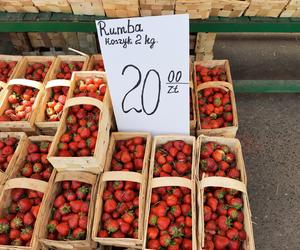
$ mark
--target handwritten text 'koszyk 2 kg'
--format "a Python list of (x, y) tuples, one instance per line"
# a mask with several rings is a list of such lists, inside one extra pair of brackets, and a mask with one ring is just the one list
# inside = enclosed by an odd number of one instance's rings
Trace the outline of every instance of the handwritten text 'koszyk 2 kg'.
[[(99, 28), (99, 32), (100, 36), (105, 36), (105, 45), (113, 46), (116, 45), (120, 45), (124, 48), (127, 48), (128, 46), (141, 45), (146, 45), (153, 49), (155, 45), (155, 44), (159, 42), (153, 37), (151, 37), (147, 34), (145, 34), (142, 25), (138, 23), (133, 25), (129, 19), (126, 24), (128, 25), (112, 27), (108, 27), (106, 22), (104, 21), (98, 21), (97, 24)], [(113, 36), (119, 36), (118, 38), (114, 38)], [(124, 35), (124, 37), (120, 37), (120, 35)]]

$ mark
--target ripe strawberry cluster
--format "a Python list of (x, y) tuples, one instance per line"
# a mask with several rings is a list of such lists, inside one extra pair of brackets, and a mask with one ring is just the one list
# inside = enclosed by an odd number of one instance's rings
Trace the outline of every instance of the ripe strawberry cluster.
[(196, 69), (195, 67), (196, 73), (196, 79), (197, 86), (203, 83), (211, 81), (228, 81), (227, 78), (226, 72), (224, 66), (206, 67), (200, 65), (196, 65)]
[(84, 240), (86, 237), (86, 233), (87, 229), (89, 208), (91, 197), (91, 185), (82, 182), (76, 181), (64, 181), (60, 184), (62, 188), (60, 193), (56, 197), (54, 201), (52, 210), (53, 210), (50, 220), (47, 226), (48, 233), (47, 238), (51, 240)]
[(98, 237), (104, 238), (108, 237), (117, 238), (138, 238), (139, 207), (139, 196), (140, 184), (135, 182), (127, 181), (108, 181), (102, 197), (104, 203), (102, 216), (99, 230)]
[(208, 142), (201, 145), (200, 160), (200, 176), (202, 176), (204, 172), (206, 176), (216, 176), (227, 177), (235, 179), (240, 180), (241, 175), (239, 169), (238, 171), (236, 160), (236, 156), (227, 145), (221, 144), (214, 142)]
[(191, 194), (190, 189), (183, 187), (177, 187), (171, 186), (169, 187), (160, 187), (152, 190), (151, 201), (151, 207), (148, 221), (147, 238), (147, 248), (152, 249), (184, 250), (192, 250), (192, 233), (193, 219), (192, 221)]
[(66, 101), (67, 96), (69, 88), (69, 87), (56, 86), (51, 89), (51, 94), (49, 99), (47, 103), (46, 114), (46, 121), (59, 121), (62, 114), (63, 108)]
[(157, 148), (155, 154), (155, 160), (154, 171), (153, 173), (154, 177), (162, 177), (175, 176), (191, 178), (192, 158), (192, 150), (193, 152), (192, 146), (180, 140), (170, 141), (158, 147)]
[(1, 218), (0, 216), (0, 245), (28, 246), (30, 246), (36, 219), (39, 211), (43, 196), (43, 193), (27, 189), (16, 188), (11, 190), (11, 203), (7, 211), (6, 210)]
[(79, 80), (76, 82), (76, 86), (74, 92), (74, 97), (86, 96), (95, 98), (101, 100), (99, 101), (103, 101), (106, 91), (107, 86), (106, 85), (103, 78), (100, 78), (97, 77), (93, 78), (88, 78), (84, 80)]
[(0, 81), (4, 82), (5, 83), (7, 82), (11, 75), (17, 63), (16, 61), (0, 61)]
[(74, 71), (81, 71), (84, 63), (80, 61), (76, 61), (78, 62), (72, 62), (66, 63), (68, 62), (62, 62), (60, 65), (60, 71), (56, 74), (56, 78), (59, 79), (64, 79), (68, 80), (71, 79), (72, 73)]
[(8, 137), (4, 139), (0, 139), (0, 169), (5, 172), (12, 158), (16, 148), (18, 144), (18, 139), (14, 137)]
[(0, 116), (0, 121), (25, 121), (29, 120), (32, 111), (32, 107), (35, 101), (37, 95), (39, 91), (38, 89), (24, 86), (20, 85), (13, 85), (12, 88), (12, 92), (8, 97), (8, 105), (9, 107), (5, 109), (4, 113)]
[(46, 75), (49, 70), (52, 63), (53, 62), (49, 61), (45, 63), (36, 63), (28, 64), (27, 68), (26, 69), (25, 78), (31, 80), (40, 81), (38, 82), (43, 82), (44, 79)]
[(77, 157), (90, 156), (94, 155), (94, 150), (95, 150), (98, 132), (98, 123), (100, 116), (100, 110), (96, 107), (92, 105), (79, 105), (73, 106), (69, 108), (68, 115), (66, 121), (67, 125), (67, 129), (60, 139), (58, 146), (58, 156), (65, 157)]
[(208, 250), (220, 249), (237, 250), (243, 249), (243, 243), (246, 239), (247, 235), (244, 229), (244, 224), (243, 201), (241, 192), (231, 189), (216, 187), (209, 187), (204, 190), (204, 205), (203, 209), (204, 213), (205, 233), (205, 249)]
[(47, 157), (51, 144), (51, 143), (47, 141), (43, 141), (39, 143), (37, 142), (31, 142), (27, 149), (27, 155), (26, 162), (20, 171), (20, 176), (23, 177), (31, 178), (40, 180), (47, 181), (50, 179), (53, 169), (52, 165), (51, 165), (47, 159)]
[(93, 70), (100, 71), (105, 71), (104, 64), (103, 60), (100, 60), (96, 61), (93, 67)]
[(198, 92), (198, 103), (200, 116), (201, 128), (204, 129), (213, 129), (232, 126), (233, 124), (233, 117), (231, 100), (230, 96), (230, 92), (226, 92), (225, 90), (218, 88), (206, 88)]
[(140, 172), (142, 171), (145, 151), (145, 146), (146, 140), (142, 137), (134, 137), (134, 138), (126, 140), (118, 140), (116, 143), (115, 149), (111, 163), (111, 168), (109, 168), (113, 171), (131, 171)]

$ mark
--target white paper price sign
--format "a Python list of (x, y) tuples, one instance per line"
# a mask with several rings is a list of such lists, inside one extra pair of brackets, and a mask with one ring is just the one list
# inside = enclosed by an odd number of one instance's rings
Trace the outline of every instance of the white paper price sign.
[(189, 24), (188, 15), (176, 15), (174, 16), (165, 16), (107, 20), (96, 21), (97, 30), (107, 75), (109, 88), (111, 95), (118, 128), (121, 131), (146, 131), (155, 134), (177, 133), (184, 134), (189, 134)]

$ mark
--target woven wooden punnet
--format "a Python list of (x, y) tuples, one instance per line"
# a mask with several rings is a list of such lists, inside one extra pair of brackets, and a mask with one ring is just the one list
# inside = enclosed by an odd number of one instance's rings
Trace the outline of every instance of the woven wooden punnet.
[(246, 16), (257, 16), (274, 17), (278, 17), (288, 3), (288, 0), (268, 0), (262, 1), (264, 0), (251, 0), (250, 3), (249, 7), (244, 14)]
[[(150, 210), (152, 189), (160, 187), (172, 186), (176, 186), (185, 187), (191, 189), (191, 193), (192, 201), (191, 199), (192, 212), (192, 216), (193, 222), (196, 222), (197, 218), (196, 209), (196, 189), (195, 180), (189, 180), (185, 178), (179, 177), (163, 177), (153, 178), (150, 174), (149, 177), (146, 202), (145, 219), (144, 240), (143, 245), (143, 249), (148, 250), (146, 246), (147, 246), (147, 233), (149, 216)], [(197, 244), (196, 223), (193, 223), (192, 230), (192, 250), (200, 249), (198, 247), (197, 249)], [(154, 166), (150, 166), (150, 170), (151, 172), (151, 168)]]
[(139, 8), (139, 1), (137, 0), (102, 0), (104, 9), (107, 17), (135, 17), (140, 15)]
[(196, 66), (199, 65), (204, 67), (211, 68), (218, 66), (224, 67), (226, 73), (227, 81), (228, 82), (232, 84), (233, 84), (233, 82), (231, 74), (230, 65), (228, 60), (206, 60), (202, 61), (194, 61), (194, 66), (193, 70), (194, 74), (194, 84), (196, 88), (197, 86), (197, 77)]
[[(197, 136), (201, 135), (202, 134), (209, 136), (218, 136), (231, 137), (235, 137), (238, 129), (238, 118), (234, 91), (231, 83), (223, 82), (208, 82), (206, 83), (200, 84), (196, 89), (196, 97), (197, 125), (198, 123), (197, 132)], [(204, 89), (206, 88), (221, 88), (226, 91), (230, 91), (231, 103), (232, 107), (233, 121), (233, 126), (220, 128), (212, 129), (201, 129), (200, 115), (198, 101), (198, 93)]]
[[(119, 132), (115, 133), (112, 133), (106, 161), (104, 171), (100, 179), (95, 208), (95, 213), (92, 236), (93, 240), (103, 245), (107, 245), (123, 247), (129, 247), (141, 249), (143, 241), (144, 229), (144, 215), (145, 201), (147, 189), (148, 171), (149, 158), (150, 154), (151, 146), (151, 136), (149, 133), (131, 132)], [(138, 239), (126, 238), (101, 238), (97, 236), (98, 231), (101, 220), (103, 205), (102, 195), (105, 189), (107, 181), (129, 181), (136, 182), (140, 183), (139, 202), (139, 214)], [(145, 151), (143, 163), (143, 169), (141, 173), (134, 172), (114, 171), (110, 171), (112, 157), (115, 149), (116, 141), (121, 140), (125, 140), (130, 139), (137, 136), (140, 136), (146, 139)]]
[(68, 0), (69, 4), (70, 4), (74, 14), (79, 15), (96, 15), (103, 16), (105, 15), (103, 7), (102, 2), (101, 0)]
[(212, 7), (211, 11), (210, 16), (214, 16), (231, 17), (239, 17), (242, 15), (249, 5), (250, 1), (248, 0), (212, 0)]
[[(89, 173), (79, 172), (73, 171), (75, 172), (61, 172), (57, 174), (49, 191), (49, 195), (47, 198), (47, 205), (43, 211), (43, 220), (40, 225), (39, 242), (44, 246), (49, 248), (60, 249), (72, 249), (76, 250), (85, 248), (86, 249), (92, 249), (95, 247), (95, 243), (91, 239), (91, 235), (94, 212), (95, 195), (97, 190), (97, 176), (93, 174)], [(51, 214), (54, 201), (56, 197), (60, 193), (62, 189), (61, 184), (64, 181), (77, 181), (86, 183), (92, 185), (91, 194), (91, 198), (89, 206), (88, 218), (86, 238), (85, 240), (67, 240), (63, 241), (55, 240), (51, 240), (47, 239), (47, 225), (49, 221)]]
[(153, 142), (152, 146), (150, 162), (149, 175), (149, 181), (151, 176), (153, 176), (153, 172), (155, 163), (155, 152), (157, 147), (162, 145), (170, 141), (181, 140), (188, 144), (190, 144), (192, 147), (192, 171), (191, 175), (192, 179), (194, 179), (196, 172), (195, 173), (196, 155), (196, 140), (194, 136), (176, 135), (158, 135), (160, 136), (155, 136)]
[(298, 0), (290, 0), (288, 4), (284, 9), (282, 13), (281, 12), (280, 17), (300, 17), (300, 1)]
[(190, 17), (190, 19), (206, 19), (210, 16), (209, 15), (211, 8), (211, 0), (176, 0), (175, 7), (175, 14), (183, 14), (188, 13)]
[(198, 183), (198, 210), (199, 208), (198, 217), (199, 215), (198, 223), (199, 231), (198, 229), (199, 249), (204, 246), (204, 239), (205, 235), (204, 230), (204, 214), (203, 210), (204, 196), (204, 189), (207, 187), (221, 187), (233, 189), (237, 190), (242, 192), (243, 203), (244, 223), (244, 230), (246, 231), (247, 237), (246, 242), (245, 240), (242, 248), (248, 250), (255, 250), (255, 247), (253, 231), (251, 217), (251, 213), (249, 201), (246, 186), (241, 182), (233, 179), (221, 177), (207, 177)]
[(89, 58), (88, 56), (74, 55), (59, 55), (58, 57), (57, 55), (55, 62), (53, 66), (53, 70), (51, 72), (49, 76), (49, 80), (52, 80), (57, 79), (56, 76), (60, 71), (60, 66), (62, 62), (68, 63), (73, 62), (83, 62), (83, 64), (82, 71), (86, 70), (87, 66), (88, 66)]
[(68, 13), (72, 13), (72, 10), (70, 6), (67, 1), (68, 0), (32, 0), (35, 6), (42, 12), (57, 12)]
[(38, 63), (46, 63), (50, 61), (52, 62), (52, 63), (43, 81), (43, 84), (46, 84), (49, 79), (50, 76), (55, 64), (56, 60), (57, 59), (53, 56), (24, 56), (21, 62), (20, 66), (14, 76), (13, 79), (20, 78), (25, 78), (26, 73), (26, 69), (29, 64)]
[(88, 64), (87, 70), (89, 71), (93, 71), (95, 67), (95, 64), (100, 63), (104, 64), (103, 63), (103, 58), (101, 54), (95, 54), (91, 56)]
[(33, 1), (31, 0), (1, 0), (0, 2), (1, 6), (5, 11), (10, 12), (27, 12), (38, 13), (39, 11), (34, 5)]
[(236, 163), (237, 167), (240, 171), (241, 175), (241, 182), (243, 182), (247, 187), (247, 178), (244, 160), (240, 141), (239, 140), (235, 138), (217, 137), (210, 137), (202, 135), (197, 138), (197, 152), (196, 171), (196, 175), (198, 180), (202, 179), (202, 175), (201, 177), (199, 173), (200, 167), (200, 156), (201, 148), (202, 144), (204, 144), (208, 142), (215, 142), (229, 146), (229, 147), (236, 156)]
[(5, 172), (4, 173), (1, 169), (0, 172), (0, 185), (4, 184), (4, 183), (10, 176), (13, 171), (14, 171), (16, 163), (21, 154), (25, 151), (26, 151), (26, 145), (27, 137), (25, 133), (21, 132), (1, 132), (0, 135), (0, 139), (2, 140), (8, 137), (14, 137), (18, 139), (17, 147), (16, 148), (12, 158), (10, 161), (8, 166)]
[(0, 216), (3, 216), (5, 211), (9, 208), (11, 201), (11, 190), (15, 188), (32, 189), (30, 190), (38, 191), (44, 193), (44, 196), (40, 206), (39, 212), (37, 218), (35, 222), (30, 246), (26, 247), (27, 246), (20, 246), (0, 245), (0, 249), (7, 250), (7, 249), (16, 250), (36, 250), (40, 249), (40, 245), (38, 241), (38, 235), (40, 228), (40, 226), (43, 220), (43, 211), (47, 205), (46, 203), (48, 183), (38, 180), (34, 179), (22, 178), (14, 178), (16, 179), (11, 179), (6, 182), (3, 188), (3, 192), (0, 195)]
[(13, 79), (14, 76), (19, 69), (19, 68), (22, 63), (22, 58), (24, 57), (20, 56), (8, 55), (1, 54), (0, 57), (0, 61), (5, 61), (7, 63), (14, 61), (18, 62), (17, 63), (13, 69), (13, 70), (8, 80), (8, 81), (12, 79)]
[(149, 16), (168, 15), (173, 15), (174, 13), (175, 4), (175, 0), (140, 0), (140, 8), (141, 16)]
[(9, 95), (13, 92), (11, 86), (14, 85), (21, 85), (38, 89), (39, 91), (36, 97), (34, 104), (33, 104), (30, 118), (26, 121), (4, 121), (0, 122), (0, 131), (5, 132), (16, 132), (21, 131), (34, 134), (38, 132), (34, 123), (38, 111), (39, 104), (44, 94), (44, 89), (43, 85), (39, 82), (23, 79), (13, 79), (8, 83), (7, 90), (4, 95), (2, 101), (0, 105), (0, 115), (2, 115), (9, 106), (8, 99)]
[(52, 88), (56, 86), (64, 86), (68, 87), (70, 86), (70, 82), (69, 80), (57, 79), (58, 80), (53, 80), (49, 81), (45, 87), (45, 93), (40, 103), (39, 110), (38, 114), (37, 115), (35, 123), (37, 127), (38, 127), (42, 134), (49, 135), (55, 135), (56, 132), (59, 124), (59, 121), (46, 121), (46, 114), (47, 104), (51, 96), (52, 92)]
[[(105, 107), (103, 103), (98, 100), (94, 98), (88, 97), (78, 97), (69, 99), (65, 104), (64, 109), (55, 137), (48, 154), (48, 159), (56, 170), (59, 172), (64, 171), (85, 171), (99, 174), (103, 170), (105, 161), (107, 148), (109, 143), (109, 136), (110, 128), (111, 124), (109, 119), (107, 107)], [(80, 157), (60, 157), (56, 156), (58, 144), (61, 136), (65, 133), (66, 129), (66, 120), (68, 115), (68, 111), (71, 106), (86, 104), (95, 106), (100, 109), (100, 118), (98, 124), (98, 133), (94, 156)]]

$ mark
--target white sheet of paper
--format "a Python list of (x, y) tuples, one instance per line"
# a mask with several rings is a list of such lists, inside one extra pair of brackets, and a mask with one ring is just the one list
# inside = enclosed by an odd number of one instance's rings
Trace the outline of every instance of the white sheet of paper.
[(98, 36), (108, 80), (108, 84), (119, 131), (143, 131), (150, 132), (155, 135), (160, 134), (174, 133), (179, 134), (189, 134), (189, 19), (188, 15), (174, 15), (170, 16), (144, 17), (137, 18), (104, 20), (96, 21)]

